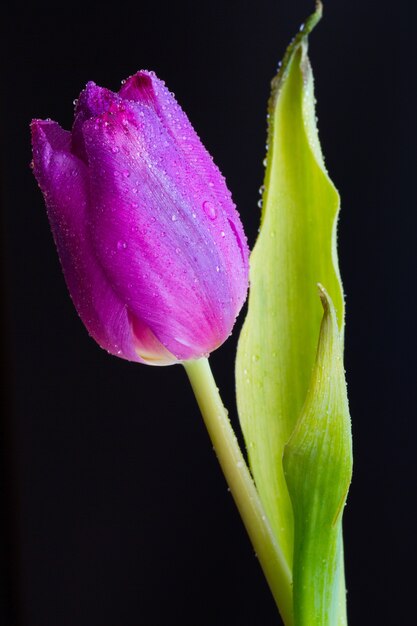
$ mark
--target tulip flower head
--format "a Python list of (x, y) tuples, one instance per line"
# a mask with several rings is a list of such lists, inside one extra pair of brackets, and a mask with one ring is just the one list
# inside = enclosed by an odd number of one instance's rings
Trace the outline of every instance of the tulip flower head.
[(45, 198), (48, 215), (68, 288), (76, 308), (90, 335), (107, 351), (125, 359), (158, 365), (163, 365), (206, 356), (226, 340), (246, 297), (248, 280), (248, 249), (241, 222), (223, 177), (173, 96), (153, 72), (141, 71), (124, 82), (118, 94), (89, 82), (76, 103), (72, 132), (63, 130), (56, 122), (39, 120), (32, 121), (33, 163), (34, 173)]

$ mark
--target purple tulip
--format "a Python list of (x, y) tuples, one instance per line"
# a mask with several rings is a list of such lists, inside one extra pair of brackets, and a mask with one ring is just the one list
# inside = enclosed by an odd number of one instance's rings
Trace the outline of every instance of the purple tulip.
[(153, 72), (141, 71), (124, 82), (118, 94), (89, 83), (77, 101), (72, 132), (65, 131), (54, 121), (33, 120), (32, 131), (34, 172), (45, 199), (48, 215), (68, 288), (78, 313), (93, 338), (108, 352), (130, 360), (160, 365), (205, 356), (223, 343), (230, 333), (247, 293), (248, 271), (248, 248), (240, 220), (222, 176), (171, 93)]

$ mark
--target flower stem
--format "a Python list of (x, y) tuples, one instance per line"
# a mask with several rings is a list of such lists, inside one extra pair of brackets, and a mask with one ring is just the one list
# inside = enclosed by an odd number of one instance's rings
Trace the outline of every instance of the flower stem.
[(221, 467), (262, 568), (281, 615), (286, 626), (293, 626), (292, 589), (291, 573), (285, 558), (273, 534), (260, 501), (259, 496), (230, 423), (227, 411), (222, 402), (207, 359), (183, 362)]

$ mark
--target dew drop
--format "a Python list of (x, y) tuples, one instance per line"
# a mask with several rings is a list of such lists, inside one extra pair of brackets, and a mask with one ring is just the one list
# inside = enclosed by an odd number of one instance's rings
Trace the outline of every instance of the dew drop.
[(172, 214), (171, 219), (173, 222), (177, 221), (177, 217), (176, 214)]
[(127, 242), (123, 240), (119, 240), (117, 243), (117, 249), (120, 250), (125, 250), (127, 247)]
[(126, 169), (126, 170), (123, 171), (123, 176), (126, 177), (126, 178), (130, 176), (130, 171)]
[(223, 231), (221, 231), (220, 234), (223, 239), (225, 236), (225, 232)]
[(218, 266), (216, 266), (216, 272), (220, 272), (220, 267)]
[(215, 206), (209, 201), (204, 201), (202, 206), (204, 211), (208, 217), (212, 220), (216, 219), (217, 215), (217, 212)]
[(262, 198), (258, 200), (257, 205), (260, 208), (262, 208), (263, 204), (263, 202)]
[(267, 165), (267, 158), (265, 157), (263, 161), (263, 166), (266, 167)]
[(112, 153), (117, 154), (119, 152), (119, 148), (117, 146), (113, 146), (111, 150), (112, 150)]

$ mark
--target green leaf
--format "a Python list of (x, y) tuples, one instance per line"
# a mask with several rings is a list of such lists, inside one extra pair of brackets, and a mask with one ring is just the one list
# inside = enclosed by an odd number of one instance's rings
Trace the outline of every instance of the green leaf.
[(322, 312), (316, 289), (319, 282), (325, 285), (333, 301), (342, 333), (344, 315), (343, 298), (336, 253), (336, 224), (339, 207), (339, 196), (326, 171), (316, 129), (312, 72), (307, 55), (307, 36), (321, 16), (321, 4), (309, 18), (288, 49), (282, 67), (273, 81), (269, 107), (268, 145), (260, 233), (251, 256), (250, 289), (248, 312), (239, 341), (236, 368), (237, 399), (239, 415), (248, 453), (251, 470), (270, 523), (290, 567), (293, 556), (293, 513), (282, 466), (283, 450), (292, 433), (305, 401), (314, 363)]
[(351, 429), (342, 355), (342, 347), (333, 304), (324, 289), (320, 286), (320, 294), (324, 310), (316, 359), (305, 403), (295, 428), (284, 450), (283, 467), (294, 511), (295, 531), (293, 577), (294, 618), (296, 626), (332, 626), (337, 624), (339, 612), (339, 575), (343, 565), (341, 561), (341, 518), (351, 478), (352, 465)]

